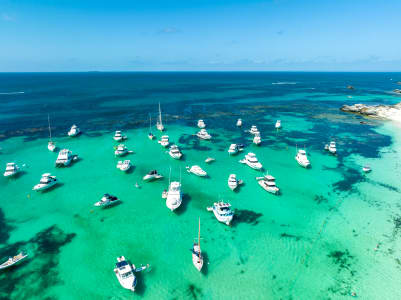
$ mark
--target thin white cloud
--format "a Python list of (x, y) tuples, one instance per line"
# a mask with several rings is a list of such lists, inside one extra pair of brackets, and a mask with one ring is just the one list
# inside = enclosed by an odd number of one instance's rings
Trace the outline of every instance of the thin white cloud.
[(2, 13), (0, 17), (2, 21), (10, 22), (15, 20), (14, 19), (14, 18), (8, 14), (4, 13)]
[(180, 31), (180, 30), (174, 27), (166, 27), (158, 31), (159, 34), (170, 34), (179, 33)]

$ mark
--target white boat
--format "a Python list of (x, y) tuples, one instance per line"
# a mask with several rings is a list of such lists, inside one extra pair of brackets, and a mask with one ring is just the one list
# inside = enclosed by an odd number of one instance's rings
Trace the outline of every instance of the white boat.
[(365, 166), (362, 168), (363, 172), (368, 173), (372, 171), (370, 167), (369, 166)]
[(7, 177), (11, 177), (17, 174), (20, 170), (20, 169), (17, 164), (13, 163), (7, 163), (6, 166), (6, 171), (5, 169), (4, 176)]
[(54, 142), (52, 141), (51, 130), (49, 115), (48, 113), (48, 121), (49, 135), (48, 150), (54, 152), (56, 150), (56, 146)]
[(166, 197), (166, 205), (172, 212), (180, 206), (182, 202), (181, 183), (177, 181), (172, 181), (169, 186)]
[(164, 135), (162, 136), (160, 141), (157, 142), (164, 147), (168, 147), (169, 145), (169, 137), (168, 135)]
[(275, 124), (275, 128), (278, 129), (282, 128), (281, 127), (281, 120), (277, 120)]
[(126, 160), (122, 161), (118, 161), (117, 165), (116, 167), (122, 171), (124, 172), (128, 171), (131, 167), (132, 166), (130, 160)]
[(259, 131), (255, 125), (252, 125), (250, 131), (249, 129), (249, 133), (254, 134), (259, 133)]
[(182, 155), (183, 155), (179, 149), (177, 145), (173, 145), (170, 147), (169, 154), (170, 156), (175, 159), (181, 159)]
[(305, 150), (301, 149), (300, 149), (297, 154), (295, 158), (297, 160), (298, 164), (305, 168), (308, 168), (310, 166), (310, 162), (307, 157), (306, 152)]
[(195, 165), (191, 167), (189, 167), (187, 166), (186, 168), (188, 172), (194, 174), (198, 176), (203, 177), (207, 176), (206, 170), (205, 172), (200, 166), (196, 165)]
[(203, 120), (201, 119), (199, 119), (197, 124), (198, 128), (202, 129), (206, 127), (206, 126)]
[(118, 202), (121, 201), (115, 196), (113, 196), (107, 193), (105, 194), (104, 194), (100, 201), (96, 202), (94, 205), (94, 206), (101, 207), (105, 207), (113, 205)]
[(71, 151), (67, 149), (61, 149), (59, 153), (55, 163), (56, 167), (69, 166), (72, 161), (77, 159), (78, 158), (77, 155), (73, 155)]
[(246, 154), (244, 159), (240, 160), (240, 164), (241, 163), (245, 164), (254, 169), (258, 170), (262, 169), (262, 165), (258, 160), (255, 154), (250, 152), (250, 153)]
[(253, 143), (258, 146), (261, 144), (261, 137), (259, 133), (255, 134), (253, 139)]
[(156, 126), (159, 131), (164, 131), (164, 126), (162, 122), (162, 117), (161, 112), (160, 101), (159, 104), (159, 119), (156, 124)]
[(328, 150), (331, 154), (336, 154), (336, 143), (335, 141), (331, 141), (329, 145)]
[(196, 242), (194, 242), (192, 250), (192, 260), (193, 264), (198, 271), (201, 271), (204, 261), (201, 251), (200, 244), (200, 217), (199, 220), (199, 224), (198, 237), (198, 241)]
[(122, 256), (117, 258), (117, 261), (116, 266), (114, 269), (115, 274), (121, 286), (126, 289), (133, 291), (135, 291), (136, 283), (137, 285), (137, 280), (134, 274), (135, 269), (136, 269), (134, 265), (132, 265), (126, 260), (124, 256)]
[(50, 173), (47, 173), (43, 174), (40, 180), (40, 182), (33, 187), (33, 190), (38, 191), (40, 191), (48, 189), (56, 184), (57, 184), (58, 180), (57, 180), (56, 176), (52, 176)]
[(228, 185), (230, 189), (234, 191), (238, 186), (238, 181), (235, 174), (230, 174), (228, 180)]
[(20, 252), (18, 255), (11, 257), (8, 258), (8, 260), (1, 264), (0, 265), (0, 270), (8, 268), (16, 264), (25, 259), (28, 255), (23, 252)]
[(228, 150), (229, 155), (234, 155), (238, 153), (240, 151), (238, 145), (236, 144), (231, 144)]
[(209, 157), (205, 159), (206, 164), (207, 163), (210, 163), (214, 161), (215, 161), (215, 159), (211, 157)]
[(152, 140), (156, 137), (152, 134), (151, 129), (151, 116), (149, 113), (149, 130), (148, 137), (151, 141)]
[(127, 154), (128, 152), (128, 150), (124, 144), (119, 144), (116, 148), (114, 153), (116, 157), (117, 156), (122, 156)]
[(146, 175), (143, 177), (144, 182), (145, 181), (150, 181), (158, 179), (163, 178), (163, 176), (159, 174), (158, 174), (157, 170), (153, 170), (151, 171)]
[(122, 134), (122, 131), (116, 131), (114, 136), (113, 139), (118, 142), (128, 139), (126, 138), (128, 137)]
[(74, 137), (80, 134), (81, 132), (79, 128), (74, 124), (71, 128), (68, 133), (68, 136), (73, 137)]
[(242, 120), (240, 117), (237, 121), (236, 125), (237, 127), (241, 127), (242, 125)]
[(233, 211), (231, 210), (231, 206), (229, 203), (225, 203), (221, 201), (219, 202), (215, 202), (212, 207), (208, 207), (207, 209), (208, 211), (212, 211), (219, 222), (225, 223), (226, 225), (230, 225), (234, 215)]
[(201, 129), (196, 135), (201, 139), (205, 140), (209, 140), (211, 139), (211, 135), (205, 130), (207, 129)]
[(257, 177), (256, 179), (261, 187), (267, 191), (274, 194), (278, 194), (279, 192), (279, 188), (276, 186), (275, 179), (273, 176), (269, 175), (265, 175), (262, 177)]

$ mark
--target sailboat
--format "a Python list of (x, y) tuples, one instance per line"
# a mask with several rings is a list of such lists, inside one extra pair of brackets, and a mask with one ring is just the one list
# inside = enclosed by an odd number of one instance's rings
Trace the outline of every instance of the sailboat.
[(48, 121), (49, 135), (48, 150), (54, 152), (56, 148), (56, 146), (54, 142), (52, 141), (51, 132), (50, 122), (49, 113), (48, 115)]
[(203, 266), (203, 257), (201, 252), (200, 243), (200, 219), (199, 217), (199, 222), (198, 239), (198, 243), (194, 242), (192, 250), (192, 260), (195, 267), (200, 272)]
[(162, 123), (162, 117), (161, 112), (160, 101), (159, 104), (159, 119), (156, 124), (157, 129), (160, 131), (164, 131), (164, 127)]
[(155, 136), (152, 134), (151, 129), (151, 116), (149, 113), (149, 118), (150, 122), (149, 125), (149, 129), (148, 138), (151, 140), (153, 140)]

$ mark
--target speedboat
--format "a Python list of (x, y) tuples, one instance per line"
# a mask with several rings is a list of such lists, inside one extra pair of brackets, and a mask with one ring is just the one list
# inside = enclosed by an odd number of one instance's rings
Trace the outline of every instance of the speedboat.
[(101, 207), (106, 207), (114, 204), (120, 201), (116, 196), (113, 196), (107, 193), (105, 194), (104, 194), (100, 201), (96, 202), (94, 205), (94, 206)]
[(119, 144), (116, 149), (114, 153), (115, 153), (116, 156), (122, 156), (128, 153), (128, 150), (124, 144)]
[(364, 166), (362, 169), (364, 173), (368, 173), (372, 171), (370, 167), (368, 166)]
[(179, 149), (177, 145), (173, 145), (170, 147), (169, 154), (170, 156), (175, 159), (181, 159), (182, 155), (183, 155)]
[(258, 170), (262, 169), (262, 165), (258, 160), (255, 154), (250, 152), (250, 153), (246, 154), (244, 159), (240, 160), (240, 164), (241, 163), (245, 164), (254, 169)]
[(169, 145), (169, 137), (168, 135), (164, 135), (162, 136), (160, 141), (157, 142), (164, 147), (168, 147)]
[(161, 112), (160, 101), (159, 104), (159, 119), (157, 121), (156, 126), (159, 131), (164, 131), (164, 126), (162, 122), (162, 117)]
[(196, 134), (200, 139), (209, 140), (211, 139), (211, 135), (205, 130), (207, 129), (202, 129)]
[(237, 121), (236, 125), (237, 127), (241, 127), (242, 125), (242, 119), (239, 118)]
[(206, 164), (207, 163), (210, 163), (214, 161), (215, 161), (215, 159), (211, 157), (209, 157), (205, 159)]
[(73, 155), (71, 151), (67, 149), (62, 149), (59, 153), (55, 163), (56, 165), (56, 167), (61, 167), (70, 165), (71, 161), (78, 159), (78, 157), (77, 155)]
[(198, 176), (203, 177), (207, 176), (207, 174), (200, 166), (196, 165), (195, 165), (191, 167), (189, 167), (187, 166), (186, 168), (188, 172), (188, 173), (192, 173)]
[(255, 135), (253, 139), (253, 143), (258, 146), (261, 144), (261, 137), (259, 133), (255, 134)]
[(116, 131), (114, 136), (113, 139), (118, 142), (122, 141), (128, 138), (126, 137), (128, 136), (122, 135), (122, 132), (120, 131)]
[(275, 124), (275, 128), (278, 129), (282, 128), (281, 127), (281, 120), (277, 120)]
[(336, 154), (336, 143), (335, 141), (331, 141), (329, 145), (328, 150), (331, 154)]
[(169, 189), (167, 193), (166, 201), (166, 205), (172, 212), (180, 206), (182, 202), (181, 183), (177, 181), (172, 181), (169, 186)]
[(23, 252), (21, 252), (15, 256), (7, 258), (9, 259), (0, 265), (0, 270), (3, 269), (5, 269), (17, 264), (18, 263), (26, 258), (28, 255)]
[(198, 271), (202, 271), (200, 270), (202, 269), (204, 260), (201, 252), (200, 243), (200, 218), (199, 221), (198, 240), (197, 242), (194, 242), (192, 250), (192, 258), (193, 264)]
[(219, 222), (225, 223), (226, 225), (230, 225), (231, 222), (233, 218), (234, 214), (230, 207), (232, 206), (228, 203), (225, 203), (221, 201), (219, 202), (215, 202), (212, 207), (207, 207), (207, 211), (212, 211)]
[(153, 170), (151, 171), (146, 175), (143, 177), (144, 182), (145, 181), (151, 181), (157, 179), (163, 178), (163, 176), (159, 174), (158, 174), (157, 170)]
[(261, 187), (267, 191), (274, 194), (278, 194), (279, 192), (279, 188), (276, 186), (275, 179), (273, 176), (269, 175), (265, 175), (262, 177), (257, 177), (256, 179)]
[(40, 180), (40, 182), (33, 187), (33, 190), (38, 191), (44, 190), (48, 189), (56, 184), (57, 184), (58, 180), (57, 180), (56, 176), (52, 176), (50, 173), (47, 173), (43, 174)]
[(117, 257), (117, 261), (116, 266), (114, 269), (114, 271), (119, 282), (122, 287), (129, 290), (134, 291), (137, 283), (137, 280), (134, 274), (135, 269), (136, 269), (134, 265), (132, 265), (126, 260), (124, 256), (120, 256), (122, 257)]
[(68, 134), (68, 136), (73, 137), (74, 137), (80, 134), (81, 132), (79, 128), (75, 125), (73, 125), (69, 131)]
[(228, 180), (228, 185), (230, 189), (234, 191), (238, 186), (238, 181), (235, 174), (230, 174)]
[(132, 166), (130, 160), (126, 160), (122, 161), (118, 161), (117, 165), (116, 167), (122, 171), (124, 172), (128, 171), (131, 167)]
[(259, 132), (256, 126), (254, 125), (252, 125), (250, 131), (249, 129), (249, 133), (254, 134), (259, 133)]
[(14, 163), (7, 163), (5, 173), (4, 171), (4, 176), (7, 177), (11, 177), (17, 174), (20, 170), (20, 168)]
[(231, 144), (228, 150), (229, 155), (234, 155), (238, 153), (239, 151), (238, 145), (236, 144)]
[(307, 157), (306, 152), (305, 150), (301, 149), (300, 149), (297, 154), (295, 158), (297, 160), (298, 164), (305, 168), (308, 168), (310, 166), (310, 162)]
[(198, 128), (202, 129), (206, 127), (206, 126), (203, 120), (201, 119), (199, 119), (197, 124)]

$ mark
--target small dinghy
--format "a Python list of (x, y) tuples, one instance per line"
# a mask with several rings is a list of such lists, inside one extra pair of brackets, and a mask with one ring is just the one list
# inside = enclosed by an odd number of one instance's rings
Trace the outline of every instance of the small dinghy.
[(205, 172), (200, 166), (197, 165), (195, 165), (191, 167), (187, 166), (186, 168), (188, 173), (191, 173), (201, 177), (203, 177), (207, 176), (206, 170)]
[(7, 261), (6, 261), (0, 265), (0, 270), (8, 268), (16, 264), (25, 259), (28, 255), (23, 252), (21, 252), (17, 255), (12, 257), (9, 257)]
[(362, 169), (364, 173), (368, 173), (372, 171), (370, 167), (368, 166), (364, 166)]
[(240, 117), (237, 121), (236, 125), (237, 127), (241, 127), (242, 125), (242, 120)]
[(210, 163), (214, 161), (215, 161), (215, 159), (210, 157), (209, 157), (208, 158), (207, 157), (205, 161), (206, 163)]
[(113, 205), (118, 202), (121, 201), (115, 196), (113, 196), (107, 193), (103, 195), (102, 199), (94, 204), (94, 206), (101, 207), (105, 207)]
[(281, 120), (277, 120), (275, 126), (276, 129), (281, 129), (282, 125), (281, 124)]

